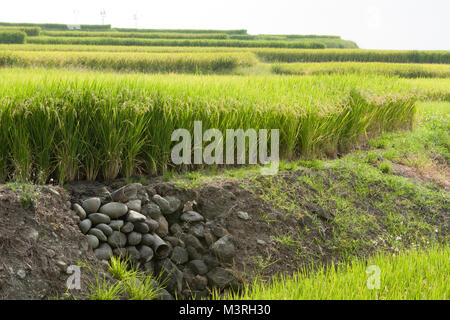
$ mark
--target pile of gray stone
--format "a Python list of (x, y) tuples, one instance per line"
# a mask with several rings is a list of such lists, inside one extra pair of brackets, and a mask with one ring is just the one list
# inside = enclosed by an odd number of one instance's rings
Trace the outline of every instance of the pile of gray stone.
[(222, 289), (238, 286), (237, 280), (230, 271), (235, 252), (232, 236), (218, 221), (206, 219), (200, 212), (190, 209), (176, 196), (162, 196), (158, 194), (149, 194), (141, 184), (135, 183), (124, 186), (107, 196), (91, 197), (72, 204), (72, 208), (80, 218), (79, 228), (87, 237), (88, 242), (96, 257), (101, 260), (109, 260), (112, 256), (127, 257), (140, 267), (154, 274), (158, 274), (169, 292), (183, 298), (200, 298), (209, 296), (213, 287)]

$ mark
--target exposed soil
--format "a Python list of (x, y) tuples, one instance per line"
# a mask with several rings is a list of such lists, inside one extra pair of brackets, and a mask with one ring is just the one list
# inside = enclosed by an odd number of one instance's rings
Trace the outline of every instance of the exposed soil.
[[(80, 260), (89, 265), (102, 274), (104, 269), (89, 250), (86, 239), (79, 231), (76, 219), (69, 210), (67, 202), (69, 198), (68, 194), (64, 189), (57, 187), (43, 187), (32, 190), (24, 190), (22, 186), (12, 187), (0, 186), (0, 299), (45, 299), (66, 298), (65, 292), (67, 291), (66, 282), (70, 275), (66, 273), (68, 265), (76, 265)], [(74, 297), (84, 297), (88, 291), (89, 283), (95, 279), (93, 274), (82, 270), (81, 275), (81, 290), (70, 290), (70, 295)]]

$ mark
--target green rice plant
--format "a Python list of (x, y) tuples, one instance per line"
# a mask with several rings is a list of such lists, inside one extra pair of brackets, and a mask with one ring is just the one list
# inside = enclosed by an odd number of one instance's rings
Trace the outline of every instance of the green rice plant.
[(104, 32), (82, 31), (44, 31), (40, 34), (44, 36), (55, 37), (100, 37), (123, 38), (132, 38), (155, 39), (229, 39), (228, 35), (224, 33), (154, 33), (132, 32), (122, 32), (112, 31)]
[(209, 47), (257, 47), (262, 48), (266, 47), (277, 48), (294, 48), (317, 49), (325, 48), (326, 46), (323, 42), (316, 40), (279, 41), (271, 41), (259, 40), (255, 41), (235, 40), (223, 39), (225, 40), (215, 39), (152, 39), (130, 38), (95, 37), (56, 37), (40, 36), (27, 39), (27, 43), (42, 44), (73, 44), (77, 45), (81, 44), (92, 45), (119, 45), (142, 46), (186, 46)]
[(26, 35), (29, 36), (39, 36), (41, 32), (41, 28), (39, 27), (4, 27), (6, 26), (2, 27), (0, 25), (0, 31), (17, 30), (25, 32)]
[(128, 53), (68, 52), (33, 52), (6, 51), (0, 53), (0, 65), (6, 66), (31, 67), (66, 68), (76, 68), (100, 70), (131, 71), (149, 73), (215, 73), (230, 72), (239, 67), (246, 67), (255, 65), (257, 61), (254, 55), (250, 53), (205, 53), (201, 54), (195, 53), (190, 54), (182, 53), (160, 54), (136, 53), (132, 54)]
[[(282, 159), (310, 158), (333, 154), (378, 133), (411, 126), (416, 111), (414, 89), (405, 82), (372, 75), (325, 75), (306, 77), (284, 76), (143, 75), (96, 73), (54, 70), (49, 75), (46, 70), (25, 70), (5, 69), (0, 71), (1, 122), (8, 124), (8, 133), (4, 139), (7, 150), (3, 159), (3, 167), (10, 165), (20, 177), (38, 181), (36, 173), (43, 172), (41, 181), (53, 177), (62, 182), (80, 179), (114, 179), (118, 177), (129, 177), (136, 173), (165, 173), (168, 169), (187, 170), (205, 167), (191, 164), (176, 167), (170, 160), (171, 150), (175, 143), (171, 141), (172, 131), (185, 127), (192, 135), (194, 121), (202, 121), (204, 131), (213, 127), (222, 131), (226, 142), (226, 129), (280, 129), (280, 155)], [(42, 124), (42, 133), (35, 130), (37, 122)], [(248, 144), (244, 152), (248, 153)]]
[(128, 28), (114, 28), (113, 30), (121, 32), (131, 32), (154, 33), (179, 33), (186, 34), (201, 33), (199, 34), (207, 33), (211, 33), (216, 34), (214, 33), (236, 34), (246, 34), (247, 30), (243, 29), (229, 30), (224, 30), (202, 29), (150, 29)]
[(405, 78), (446, 78), (450, 77), (450, 66), (446, 64), (435, 65), (425, 64), (409, 64), (387, 63), (376, 63), (342, 62), (328, 62), (324, 63), (297, 63), (275, 64), (272, 67), (272, 71), (277, 74), (302, 75), (327, 74), (370, 73), (391, 76), (397, 76)]
[(341, 265), (321, 266), (314, 268), (304, 267), (292, 276), (278, 275), (268, 282), (258, 278), (252, 284), (246, 284), (240, 292), (227, 292), (222, 296), (216, 291), (213, 296), (214, 299), (249, 300), (448, 300), (450, 293), (448, 275), (450, 271), (450, 261), (448, 257), (450, 250), (448, 246), (439, 247), (435, 246), (427, 249), (414, 249), (398, 254), (379, 253), (367, 260), (358, 259), (350, 261)]
[(378, 50), (356, 49), (338, 49), (316, 50), (302, 50), (286, 49), (284, 50), (266, 49), (253, 50), (261, 60), (265, 62), (318, 62), (379, 62), (402, 63), (427, 63), (450, 64), (450, 51), (438, 51), (396, 50)]
[(11, 43), (21, 44), (25, 43), (25, 40), (26, 36), (25, 32), (18, 30), (1, 30), (0, 28), (0, 43), (13, 44)]

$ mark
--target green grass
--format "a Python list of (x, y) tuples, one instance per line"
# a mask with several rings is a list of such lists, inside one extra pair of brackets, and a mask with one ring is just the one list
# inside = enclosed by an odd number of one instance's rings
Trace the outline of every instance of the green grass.
[(358, 62), (326, 62), (324, 63), (294, 63), (276, 64), (272, 66), (273, 72), (277, 74), (302, 75), (329, 74), (367, 73), (377, 74), (391, 76), (397, 76), (405, 78), (450, 78), (450, 65), (444, 64), (438, 65), (432, 64), (409, 64), (387, 63), (370, 63), (366, 62), (362, 63)]
[(137, 269), (133, 264), (131, 264), (128, 258), (123, 259), (116, 257), (112, 257), (110, 262), (108, 270), (115, 280), (108, 280), (104, 279), (101, 281), (97, 275), (96, 282), (91, 284), (89, 296), (89, 299), (94, 300), (119, 300), (123, 299), (134, 300), (153, 300), (157, 298), (162, 287), (158, 282), (159, 277), (155, 277)]
[(406, 91), (400, 83), (385, 78), (370, 76), (332, 76), (298, 77), (250, 76), (126, 75), (54, 71), (50, 74), (42, 70), (11, 70), (0, 71), (1, 126), (5, 131), (0, 144), (5, 152), (0, 160), (1, 176), (9, 172), (23, 179), (36, 180), (38, 173), (42, 181), (55, 177), (61, 182), (77, 179), (113, 179), (119, 176), (127, 177), (136, 172), (164, 172), (170, 164), (171, 134), (175, 128), (192, 129), (194, 119), (203, 121), (203, 129), (216, 128), (224, 132), (229, 128), (280, 129), (280, 154), (283, 159), (291, 159), (299, 156), (312, 157), (322, 154), (333, 154), (370, 135), (403, 127), (411, 127), (415, 111), (415, 99), (407, 94), (393, 94)]
[[(450, 296), (450, 285), (448, 277), (450, 270), (450, 247), (444, 246), (442, 247), (435, 247), (425, 250), (414, 250), (394, 255), (378, 254), (366, 260), (357, 260), (337, 266), (332, 265), (326, 268), (320, 266), (317, 270), (303, 269), (291, 277), (285, 276), (279, 276), (268, 282), (256, 280), (251, 284), (246, 284), (240, 293), (229, 293), (222, 297), (216, 295), (216, 299), (247, 300), (448, 300)], [(379, 289), (376, 280), (376, 267), (379, 271)]]

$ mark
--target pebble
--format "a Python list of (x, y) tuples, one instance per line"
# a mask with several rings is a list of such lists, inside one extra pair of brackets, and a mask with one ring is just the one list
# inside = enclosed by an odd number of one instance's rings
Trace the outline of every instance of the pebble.
[(149, 262), (153, 257), (154, 255), (153, 249), (148, 246), (142, 245), (139, 249), (140, 257), (144, 262), (145, 263)]
[(110, 245), (114, 248), (124, 247), (126, 245), (127, 241), (127, 237), (124, 233), (117, 231), (113, 231), (113, 233), (109, 236), (107, 240)]
[(138, 212), (131, 210), (130, 210), (126, 218), (127, 221), (130, 222), (134, 223), (139, 222), (143, 222), (147, 219), (146, 216)]
[(109, 244), (105, 243), (102, 243), (98, 248), (94, 250), (94, 253), (98, 260), (108, 260), (111, 258), (112, 254), (112, 250)]
[(176, 264), (183, 264), (187, 262), (189, 258), (187, 250), (181, 247), (177, 246), (173, 249), (170, 259)]
[(134, 228), (134, 224), (130, 222), (128, 222), (123, 225), (123, 227), (119, 230), (124, 233), (128, 233), (132, 232)]
[(82, 208), (85, 210), (86, 214), (89, 214), (98, 212), (99, 207), (100, 209), (101, 202), (100, 198), (96, 197), (92, 197), (94, 198), (85, 199), (87, 200), (82, 201)]
[(93, 214), (89, 214), (88, 217), (92, 222), (94, 225), (102, 223), (106, 224), (110, 223), (111, 220), (109, 216), (105, 214), (99, 213), (91, 213)]
[(124, 223), (124, 221), (122, 220), (112, 220), (109, 225), (109, 228), (110, 226), (112, 230), (118, 231), (123, 227)]
[(197, 222), (204, 221), (204, 217), (198, 213), (194, 211), (186, 211), (181, 215), (180, 219), (185, 222)]
[(88, 244), (91, 249), (96, 249), (99, 245), (100, 244), (99, 239), (94, 235), (90, 234), (86, 236), (88, 237), (87, 238)]
[(132, 200), (126, 203), (126, 207), (127, 206), (129, 210), (131, 210), (139, 212), (141, 211), (141, 200), (137, 199), (138, 200)]
[(110, 236), (113, 232), (113, 229), (109, 226), (106, 224), (103, 223), (96, 225), (95, 229), (96, 228), (102, 231), (106, 236)]
[(79, 223), (79, 227), (83, 234), (86, 234), (92, 226), (92, 221), (89, 219), (85, 219)]
[(107, 240), (107, 238), (103, 232), (99, 229), (95, 228), (91, 228), (88, 233), (89, 234), (95, 236), (101, 241), (106, 242)]
[(106, 214), (107, 215), (112, 219), (116, 219), (124, 215), (128, 212), (128, 208), (125, 204), (118, 202), (110, 202), (100, 207), (100, 213)]
[(150, 230), (149, 225), (147, 223), (143, 222), (138, 222), (134, 224), (134, 229), (136, 232), (143, 233), (148, 233)]
[(79, 204), (75, 203), (74, 203), (72, 207), (75, 212), (82, 220), (86, 218), (86, 214), (87, 215), (85, 211)]
[(237, 216), (241, 219), (245, 220), (249, 220), (250, 218), (250, 217), (247, 212), (242, 211), (238, 211), (237, 214)]
[(128, 236), (128, 242), (127, 240), (128, 245), (133, 246), (135, 246), (142, 242), (142, 234), (132, 231), (134, 232), (129, 233)]

